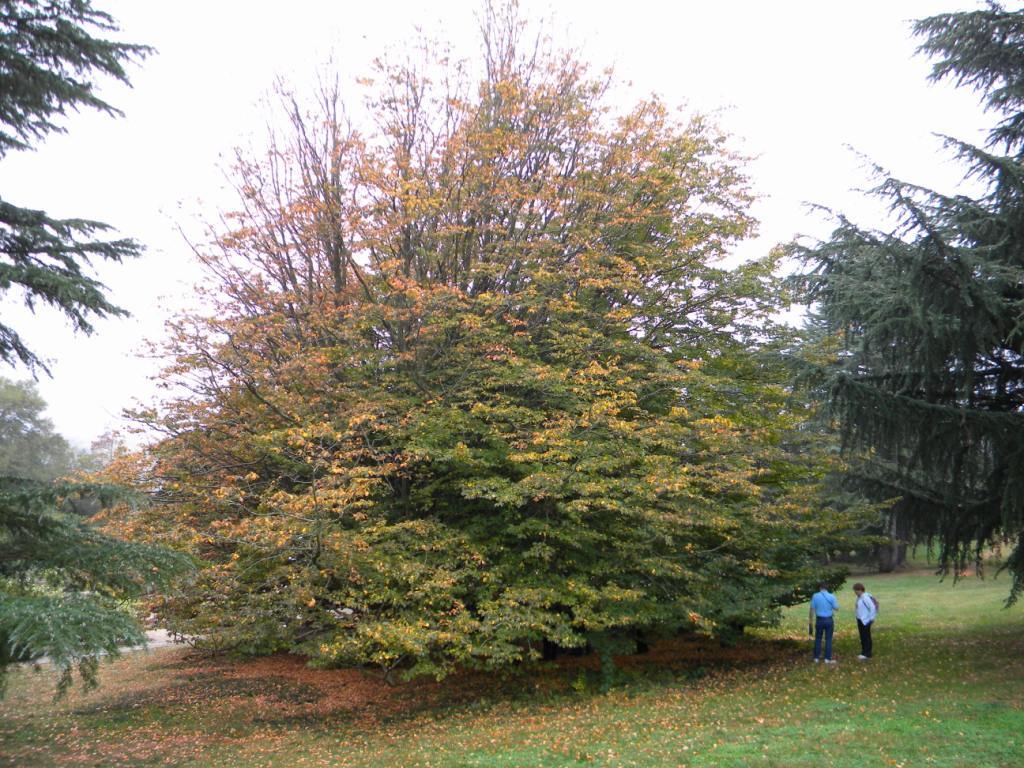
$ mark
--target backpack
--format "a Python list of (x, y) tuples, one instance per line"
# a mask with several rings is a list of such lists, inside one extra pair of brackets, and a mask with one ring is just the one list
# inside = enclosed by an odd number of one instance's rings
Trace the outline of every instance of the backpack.
[(879, 612), (880, 605), (878, 600), (871, 594), (869, 592), (867, 596), (872, 600), (876, 614)]

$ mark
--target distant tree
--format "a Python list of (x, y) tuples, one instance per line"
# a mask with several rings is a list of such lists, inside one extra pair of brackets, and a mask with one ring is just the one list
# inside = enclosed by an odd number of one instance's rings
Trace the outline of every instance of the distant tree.
[(925, 39), (919, 50), (937, 59), (931, 77), (976, 89), (998, 120), (984, 149), (947, 137), (945, 144), (965, 165), (965, 177), (981, 187), (978, 195), (948, 195), (887, 176), (875, 191), (900, 222), (892, 231), (867, 230), (842, 217), (830, 240), (799, 250), (812, 268), (804, 277), (825, 329), (843, 338), (844, 350), (821, 384), (855, 461), (850, 482), (877, 499), (899, 498), (893, 513), (913, 536), (938, 542), (941, 567), (959, 573), (972, 562), (979, 564), (988, 545), (1009, 545), (1005, 567), (1013, 574), (1010, 603), (1024, 588), (1024, 10), (1008, 11), (994, 2), (982, 10), (937, 15), (915, 23), (915, 33)]
[(46, 405), (33, 382), (13, 382), (0, 376), (0, 476), (34, 480), (52, 480), (70, 471), (75, 463), (74, 451), (64, 438), (54, 431), (52, 422), (43, 415)]
[[(0, 0), (0, 161), (10, 151), (27, 150), (51, 133), (65, 131), (60, 119), (70, 111), (88, 108), (119, 116), (121, 112), (96, 95), (93, 77), (99, 74), (129, 83), (123, 64), (152, 52), (148, 47), (117, 42), (93, 36), (93, 32), (113, 32), (118, 29), (109, 15), (93, 8), (88, 0)], [(93, 259), (118, 261), (139, 254), (140, 246), (130, 239), (101, 240), (96, 236), (111, 229), (103, 223), (84, 219), (54, 219), (43, 211), (19, 207), (0, 195), (0, 297), (11, 291), (31, 308), (43, 303), (63, 312), (77, 331), (92, 333), (91, 318), (125, 314), (107, 297), (104, 286), (82, 270)], [(9, 323), (0, 321), (0, 360), (46, 371), (46, 364)]]
[(78, 452), (76, 459), (76, 468), (86, 472), (98, 472), (108, 467), (119, 458), (127, 454), (129, 450), (120, 434), (115, 431), (108, 430), (93, 440), (87, 450)]
[[(88, 686), (94, 683), (100, 653), (115, 655), (120, 644), (142, 642), (143, 636), (126, 600), (150, 590), (186, 566), (186, 559), (172, 552), (111, 538), (72, 510), (77, 499), (104, 504), (125, 497), (125, 492), (103, 485), (49, 481), (66, 469), (67, 445), (41, 414), (45, 405), (32, 386), (0, 381), (0, 687), (8, 664), (46, 654), (60, 674), (58, 691), (67, 690), (76, 668)], [(112, 19), (83, 0), (0, 0), (0, 160), (10, 150), (26, 149), (51, 132), (64, 130), (56, 121), (70, 109), (88, 107), (117, 115), (118, 111), (95, 95), (91, 76), (98, 73), (127, 82), (121, 62), (147, 54), (149, 48), (93, 38), (89, 30), (115, 31)], [(91, 258), (118, 260), (139, 253), (139, 246), (130, 240), (99, 241), (92, 236), (108, 227), (92, 220), (55, 220), (43, 212), (20, 208), (0, 198), (0, 293), (17, 289), (30, 307), (41, 301), (64, 311), (77, 331), (91, 332), (90, 317), (124, 313), (105, 297), (103, 286), (81, 271)], [(46, 366), (11, 326), (0, 322), (0, 361), (46, 372)]]

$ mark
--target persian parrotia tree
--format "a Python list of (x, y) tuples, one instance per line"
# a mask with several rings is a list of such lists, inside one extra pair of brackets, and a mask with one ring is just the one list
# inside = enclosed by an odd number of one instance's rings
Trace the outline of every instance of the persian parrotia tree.
[(999, 116), (984, 149), (947, 138), (947, 146), (965, 162), (967, 176), (981, 186), (978, 196), (947, 195), (888, 177), (876, 190), (901, 223), (891, 232), (870, 231), (844, 219), (829, 240), (802, 252), (813, 268), (805, 277), (825, 328), (844, 335), (845, 355), (827, 380), (828, 401), (850, 447), (865, 458), (850, 479), (876, 498), (900, 498), (895, 511), (914, 536), (938, 540), (942, 567), (960, 572), (993, 544), (1010, 544), (1006, 566), (1013, 572), (1012, 602), (1024, 588), (1024, 267), (1021, 223), (1024, 217), (1024, 11), (1010, 11), (992, 3), (982, 10), (939, 15), (917, 22), (914, 31), (925, 39), (921, 51), (936, 58), (932, 78), (977, 88), (987, 108)]
[(146, 417), (167, 436), (152, 449), (154, 480), (165, 503), (151, 535), (187, 540), (208, 565), (190, 597), (167, 601), (161, 610), (171, 627), (244, 651), (298, 650), (323, 663), (368, 663), (438, 676), (457, 663), (497, 667), (536, 657), (543, 642), (611, 650), (641, 634), (763, 623), (816, 574), (813, 560), (841, 525), (813, 515), (813, 466), (791, 450), (802, 414), (770, 380), (771, 313), (776, 304), (771, 259), (729, 271), (714, 265), (753, 228), (745, 179), (716, 130), (699, 118), (679, 123), (655, 100), (616, 116), (604, 105), (606, 86), (571, 55), (520, 42), (522, 27), (511, 12), (487, 12), (480, 81), (425, 43), (421, 62), (380, 63), (371, 90), (367, 133), (347, 128), (337, 88), (324, 87), (316, 114), (308, 115), (285, 93), (291, 137), (274, 139), (265, 159), (238, 158), (239, 208), (212, 247), (196, 249), (216, 279), (221, 305), (215, 317), (182, 319), (170, 373), (194, 393)]

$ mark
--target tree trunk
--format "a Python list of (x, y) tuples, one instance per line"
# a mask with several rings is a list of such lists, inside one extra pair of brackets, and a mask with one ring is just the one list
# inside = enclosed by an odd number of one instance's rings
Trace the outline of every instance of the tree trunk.
[(889, 542), (878, 547), (878, 569), (880, 573), (888, 573), (893, 571), (899, 566), (903, 564), (906, 558), (907, 544), (904, 538), (896, 515), (891, 514), (886, 525), (885, 535), (889, 538)]

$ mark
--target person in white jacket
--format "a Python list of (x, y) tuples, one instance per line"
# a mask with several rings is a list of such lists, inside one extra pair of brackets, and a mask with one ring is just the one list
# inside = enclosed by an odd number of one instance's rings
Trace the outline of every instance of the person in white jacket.
[(875, 601), (871, 594), (866, 592), (863, 583), (857, 583), (853, 585), (853, 590), (856, 596), (856, 616), (861, 646), (861, 653), (858, 657), (859, 660), (871, 659), (873, 650), (871, 632), (872, 625), (877, 615), (877, 609)]

